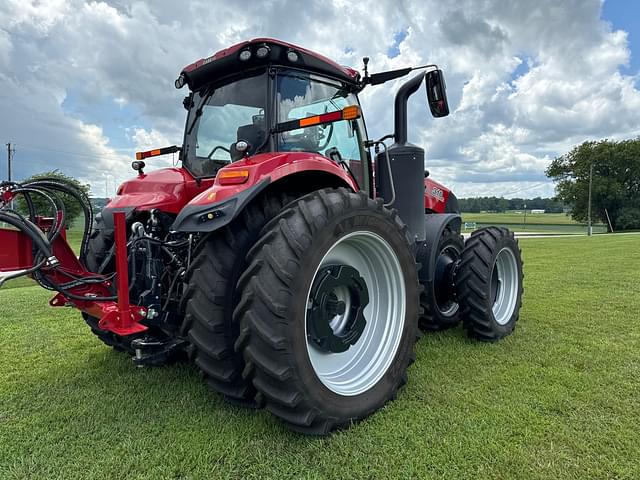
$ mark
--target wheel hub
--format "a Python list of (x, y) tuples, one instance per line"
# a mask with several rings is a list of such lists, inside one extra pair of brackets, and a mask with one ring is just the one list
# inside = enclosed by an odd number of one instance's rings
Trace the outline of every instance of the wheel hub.
[(307, 335), (320, 349), (328, 352), (339, 353), (347, 350), (359, 340), (366, 326), (366, 320), (363, 313), (369, 302), (369, 292), (365, 281), (355, 268), (345, 265), (330, 265), (321, 268), (317, 274), (310, 293), (307, 320)]
[(454, 314), (457, 310), (457, 306), (455, 294), (455, 272), (460, 260), (460, 252), (453, 248), (447, 248), (440, 252), (436, 261), (434, 280), (434, 291), (436, 303), (436, 307), (444, 314)]

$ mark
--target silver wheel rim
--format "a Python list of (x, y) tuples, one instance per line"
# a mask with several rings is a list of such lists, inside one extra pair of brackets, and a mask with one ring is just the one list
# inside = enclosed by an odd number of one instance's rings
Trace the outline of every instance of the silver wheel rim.
[(519, 283), (517, 262), (514, 254), (511, 249), (505, 247), (499, 251), (496, 257), (492, 274), (492, 285), (495, 283), (494, 301), (492, 311), (496, 322), (500, 325), (504, 325), (509, 322), (515, 310), (517, 301)]
[[(332, 265), (346, 265), (357, 269), (368, 287), (370, 300), (364, 311), (366, 323), (363, 333), (356, 343), (343, 353), (333, 353), (322, 350), (311, 340), (307, 337), (307, 350), (312, 367), (319, 380), (329, 389), (335, 393), (345, 396), (354, 396), (367, 391), (374, 387), (388, 370), (398, 350), (404, 328), (406, 308), (406, 298), (405, 285), (401, 266), (396, 254), (388, 243), (380, 236), (372, 232), (362, 231), (349, 234), (343, 237), (328, 250), (314, 274), (314, 279), (320, 269)], [(346, 321), (341, 315), (336, 315), (330, 323), (332, 330), (340, 329)], [(336, 296), (341, 299), (347, 300), (338, 289)], [(305, 335), (307, 332), (307, 314), (305, 310)], [(311, 286), (306, 297), (310, 303)]]

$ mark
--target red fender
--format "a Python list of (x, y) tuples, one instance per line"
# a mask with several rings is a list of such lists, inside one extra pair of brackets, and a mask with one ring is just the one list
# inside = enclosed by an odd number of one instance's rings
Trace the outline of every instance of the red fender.
[[(329, 173), (341, 179), (352, 190), (357, 191), (358, 187), (353, 178), (340, 166), (335, 162), (321, 155), (307, 152), (272, 152), (255, 155), (233, 163), (219, 170), (213, 185), (198, 195), (189, 202), (188, 206), (200, 206), (218, 203), (243, 191), (267, 179), (272, 183), (283, 178), (296, 173), (313, 171)], [(248, 172), (247, 180), (243, 183), (235, 185), (221, 185), (221, 179), (224, 173), (238, 171)]]

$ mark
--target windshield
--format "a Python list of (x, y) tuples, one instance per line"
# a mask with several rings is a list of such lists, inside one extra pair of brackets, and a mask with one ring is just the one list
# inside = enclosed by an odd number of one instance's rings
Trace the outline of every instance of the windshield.
[(194, 93), (192, 106), (187, 121), (187, 137), (186, 142), (187, 150), (184, 163), (185, 167), (196, 177), (214, 176), (217, 170), (234, 161), (241, 159), (243, 154), (235, 150), (236, 141), (243, 140), (250, 144), (249, 154), (253, 154), (263, 144), (266, 137), (265, 116), (265, 109), (267, 93), (267, 80), (265, 72), (258, 75), (242, 79), (214, 88), (206, 88)]

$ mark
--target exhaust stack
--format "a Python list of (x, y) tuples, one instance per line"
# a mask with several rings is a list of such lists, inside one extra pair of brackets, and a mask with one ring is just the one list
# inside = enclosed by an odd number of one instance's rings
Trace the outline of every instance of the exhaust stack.
[(388, 207), (395, 208), (417, 241), (425, 240), (425, 227), (424, 208), (415, 208), (424, 204), (424, 165), (425, 153), (423, 149), (407, 142), (407, 105), (409, 97), (418, 90), (425, 76), (424, 72), (420, 73), (401, 86), (395, 97), (394, 122), (394, 136), (395, 142), (386, 152), (382, 151), (376, 155), (376, 184), (377, 194), (383, 198)]

